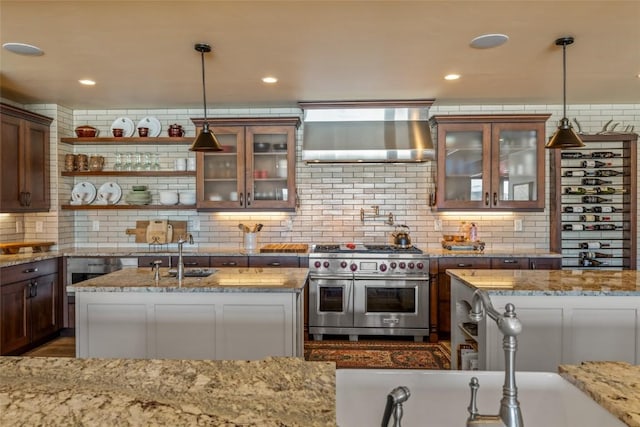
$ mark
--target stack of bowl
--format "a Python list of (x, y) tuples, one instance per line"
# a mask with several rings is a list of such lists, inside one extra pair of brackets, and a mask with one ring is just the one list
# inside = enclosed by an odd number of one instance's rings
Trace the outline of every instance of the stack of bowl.
[(127, 204), (134, 205), (147, 205), (151, 203), (152, 197), (151, 193), (148, 191), (146, 186), (140, 185), (135, 185), (137, 186), (132, 186), (132, 190), (125, 196), (125, 200)]
[(178, 204), (179, 200), (178, 193), (175, 191), (160, 191), (159, 194), (159, 199), (161, 204), (166, 205), (174, 205)]

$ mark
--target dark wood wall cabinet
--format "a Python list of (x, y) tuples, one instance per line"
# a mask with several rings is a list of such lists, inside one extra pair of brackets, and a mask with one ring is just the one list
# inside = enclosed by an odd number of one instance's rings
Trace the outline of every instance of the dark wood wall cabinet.
[(550, 249), (563, 254), (563, 268), (580, 269), (636, 269), (637, 243), (637, 134), (581, 135), (586, 147), (568, 150), (553, 150), (551, 158)]
[(526, 115), (514, 114), (510, 115), (435, 115), (429, 120), (437, 135), (437, 173), (434, 206), (437, 210), (503, 210), (544, 211), (545, 181), (545, 124), (550, 114), (534, 114)]
[[(299, 117), (279, 117), (281, 118), (208, 119), (212, 131), (225, 151), (208, 153), (197, 152), (196, 183), (197, 205), (198, 210), (211, 211), (263, 210), (272, 211), (294, 211), (298, 202), (295, 177), (296, 130), (300, 122)], [(199, 130), (202, 126), (204, 119), (192, 119)]]
[(57, 334), (62, 326), (62, 292), (59, 271), (59, 258), (2, 268), (0, 274), (0, 355), (18, 354), (36, 345)]
[(49, 128), (53, 119), (5, 104), (0, 103), (0, 126), (1, 130), (0, 159), (0, 212), (6, 213), (13, 212), (41, 212), (48, 211), (50, 207), (49, 168)]
[(451, 330), (450, 295), (450, 277), (446, 274), (446, 270), (453, 269), (512, 269), (516, 270), (545, 269), (556, 270), (561, 268), (561, 258), (545, 257), (497, 257), (458, 256), (454, 257), (443, 257), (430, 260), (431, 280), (436, 282), (431, 284), (432, 293), (430, 306), (432, 310), (430, 322), (430, 338), (432, 342), (438, 339), (449, 339)]

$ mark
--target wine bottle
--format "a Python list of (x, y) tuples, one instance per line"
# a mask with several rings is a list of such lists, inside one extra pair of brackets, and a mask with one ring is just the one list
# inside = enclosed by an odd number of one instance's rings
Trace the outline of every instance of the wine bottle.
[(580, 206), (567, 206), (563, 209), (565, 213), (588, 213), (592, 211), (588, 208)]
[(564, 191), (566, 195), (567, 194), (587, 194), (588, 190), (582, 187), (565, 187)]
[(580, 252), (579, 256), (580, 256), (581, 259), (587, 259), (606, 258), (612, 258), (613, 256), (614, 255), (600, 252), (593, 252), (589, 251), (591, 252)]
[(615, 152), (606, 151), (603, 151), (599, 152), (592, 152), (591, 155), (592, 158), (611, 158), (621, 156), (621, 154), (613, 153)]
[(561, 158), (564, 159), (576, 159), (584, 157), (583, 153), (579, 152), (562, 152), (561, 154)]
[(581, 242), (580, 244), (580, 248), (585, 249), (597, 249), (606, 248), (610, 247), (610, 243), (599, 242), (595, 241), (597, 242)]
[(626, 192), (626, 188), (619, 188), (609, 187), (603, 188), (599, 187), (595, 187), (594, 189), (596, 194), (621, 194)]
[(601, 170), (599, 170), (594, 172), (596, 176), (603, 177), (618, 176), (623, 174), (623, 172), (615, 170), (605, 169)]
[(623, 228), (623, 226), (612, 224), (598, 224), (593, 226), (594, 228), (593, 227), (594, 230), (603, 231), (609, 231)]
[(608, 199), (603, 197), (591, 195), (587, 195), (582, 197), (582, 202), (585, 203), (598, 203), (611, 202), (612, 200), (613, 199)]
[(601, 185), (610, 184), (613, 182), (612, 181), (600, 179), (601, 178), (583, 178), (582, 181), (582, 185)]
[(568, 231), (582, 231), (584, 230), (584, 226), (581, 224), (564, 224), (563, 226), (563, 230)]
[(588, 215), (580, 215), (580, 220), (586, 222), (593, 222), (610, 221), (611, 217), (607, 216), (603, 216), (590, 214)]
[(586, 160), (581, 162), (581, 164), (583, 168), (592, 167), (599, 168), (604, 167), (608, 167), (612, 166), (612, 162), (604, 162), (596, 160)]
[(582, 259), (580, 262), (581, 265), (587, 267), (595, 267), (607, 265), (607, 263), (593, 259)]
[(612, 206), (597, 206), (592, 208), (593, 212), (598, 213), (612, 213), (620, 211), (620, 210)]

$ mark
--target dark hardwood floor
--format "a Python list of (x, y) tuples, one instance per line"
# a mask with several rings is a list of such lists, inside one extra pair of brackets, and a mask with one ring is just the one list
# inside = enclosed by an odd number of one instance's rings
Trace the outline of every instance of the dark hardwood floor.
[(21, 356), (38, 357), (75, 357), (75, 337), (70, 337), (62, 336), (52, 340), (21, 355)]

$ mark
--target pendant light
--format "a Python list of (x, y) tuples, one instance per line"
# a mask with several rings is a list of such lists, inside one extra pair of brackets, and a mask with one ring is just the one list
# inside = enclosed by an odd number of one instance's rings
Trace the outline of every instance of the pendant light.
[(566, 115), (566, 46), (571, 44), (574, 42), (574, 38), (570, 36), (556, 39), (555, 44), (563, 47), (563, 117), (560, 121), (558, 128), (553, 136), (549, 140), (545, 147), (545, 148), (556, 149), (564, 149), (584, 147), (585, 145), (577, 134), (573, 129)]
[(211, 52), (211, 46), (203, 43), (195, 44), (195, 50), (201, 53), (202, 71), (203, 100), (204, 102), (204, 119), (203, 128), (188, 150), (193, 151), (198, 151), (209, 152), (222, 151), (221, 146), (214, 134), (210, 131), (209, 124), (207, 120), (207, 110), (205, 82), (205, 75), (204, 54), (210, 52)]

